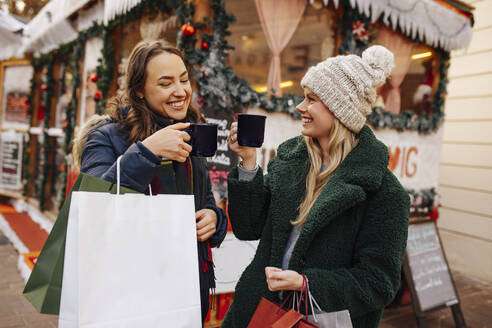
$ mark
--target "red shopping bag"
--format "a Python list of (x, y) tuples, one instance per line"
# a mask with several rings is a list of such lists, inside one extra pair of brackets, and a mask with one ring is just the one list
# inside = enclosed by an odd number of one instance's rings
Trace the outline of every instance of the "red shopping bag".
[[(264, 298), (261, 299), (247, 328), (263, 328), (267, 327), (278, 328), (316, 328), (316, 326), (303, 319), (304, 315), (299, 312), (299, 307), (297, 311), (293, 309), (287, 310), (283, 308), (293, 296), (291, 292), (286, 298), (281, 305), (279, 305)], [(301, 300), (303, 295), (307, 290), (306, 278), (303, 281), (303, 287), (301, 291)], [(307, 306), (307, 299), (306, 304)], [(307, 307), (306, 312), (307, 314)]]

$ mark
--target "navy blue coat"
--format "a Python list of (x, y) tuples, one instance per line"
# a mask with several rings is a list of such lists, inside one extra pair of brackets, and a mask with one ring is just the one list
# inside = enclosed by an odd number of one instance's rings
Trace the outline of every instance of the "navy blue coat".
[[(140, 142), (130, 144), (125, 135), (119, 128), (118, 124), (113, 122), (98, 126), (90, 133), (83, 147), (81, 158), (81, 172), (115, 183), (116, 179), (116, 160), (122, 154), (120, 165), (121, 170), (120, 177), (121, 185), (142, 192), (146, 192), (162, 160), (150, 151)], [(215, 200), (211, 190), (211, 184), (208, 171), (206, 167), (205, 159), (194, 157), (191, 161), (202, 165), (193, 165), (193, 179), (195, 186), (195, 211), (206, 208), (216, 211), (218, 220), (215, 234), (209, 239), (211, 247), (218, 247), (227, 233), (227, 218), (223, 210), (216, 206)]]

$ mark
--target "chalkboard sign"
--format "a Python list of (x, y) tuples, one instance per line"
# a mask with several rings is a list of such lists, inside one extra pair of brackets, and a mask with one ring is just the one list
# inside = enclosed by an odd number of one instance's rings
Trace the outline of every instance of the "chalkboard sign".
[(3, 188), (16, 190), (21, 188), (22, 153), (23, 141), (23, 134), (12, 131), (3, 131), (1, 135), (0, 152), (0, 187)]
[(208, 123), (213, 123), (218, 125), (217, 151), (215, 156), (207, 158), (207, 162), (212, 186), (212, 191), (214, 195), (215, 199), (220, 207), (222, 202), (225, 206), (225, 201), (227, 197), (227, 177), (230, 169), (238, 163), (238, 156), (229, 149), (227, 142), (230, 126), (233, 121), (234, 113), (228, 111), (211, 109), (206, 112), (206, 119)]
[(417, 320), (419, 327), (426, 327), (422, 323), (425, 312), (437, 310), (447, 307), (451, 307), (457, 327), (465, 327), (463, 316), (459, 304), (459, 300), (451, 273), (449, 269), (440, 238), (434, 220), (422, 220), (409, 224), (406, 254), (404, 268), (406, 277), (409, 284), (412, 295), (412, 299)]

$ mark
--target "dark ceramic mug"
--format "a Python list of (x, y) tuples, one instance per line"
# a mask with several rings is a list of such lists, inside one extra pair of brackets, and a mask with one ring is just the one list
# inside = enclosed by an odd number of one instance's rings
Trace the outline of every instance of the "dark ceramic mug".
[(254, 147), (258, 148), (262, 146), (264, 140), (264, 136), (266, 116), (260, 115), (242, 113), (237, 115), (238, 124), (237, 141), (240, 146)]
[(189, 127), (183, 131), (187, 132), (190, 136), (191, 140), (187, 142), (192, 146), (192, 150), (190, 153), (190, 155), (201, 157), (210, 157), (214, 156), (217, 149), (217, 140), (218, 128), (217, 124), (201, 123), (191, 123)]

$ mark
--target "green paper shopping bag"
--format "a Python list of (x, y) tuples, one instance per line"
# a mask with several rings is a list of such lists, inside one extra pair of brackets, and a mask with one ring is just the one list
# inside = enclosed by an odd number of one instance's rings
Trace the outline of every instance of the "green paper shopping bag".
[[(116, 185), (110, 182), (82, 173), (80, 173), (62, 207), (54, 225), (39, 256), (23, 292), (24, 295), (40, 313), (51, 314), (59, 314), (63, 269), (65, 244), (68, 218), (70, 209), (71, 197), (73, 191), (84, 191), (116, 193)], [(138, 193), (128, 188), (121, 187), (121, 193)]]

